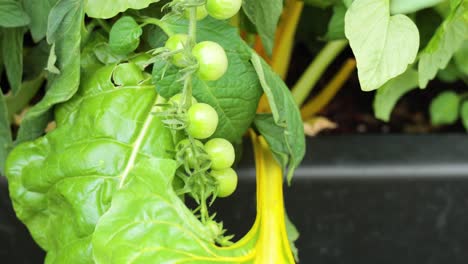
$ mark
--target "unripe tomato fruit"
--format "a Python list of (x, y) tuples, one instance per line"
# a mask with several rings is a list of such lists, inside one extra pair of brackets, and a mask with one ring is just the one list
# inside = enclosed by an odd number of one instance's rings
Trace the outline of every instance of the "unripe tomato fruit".
[(226, 168), (228, 169), (218, 170), (212, 170), (210, 174), (217, 180), (218, 186), (218, 194), (217, 196), (222, 198), (230, 196), (236, 190), (238, 182), (238, 177), (236, 172), (231, 168)]
[(206, 4), (206, 8), (208, 12), (209, 15), (217, 19), (222, 20), (228, 19), (232, 17), (238, 13), (242, 5), (242, 0), (207, 0)]
[(188, 42), (188, 35), (184, 34), (175, 34), (168, 39), (165, 44), (166, 49), (167, 48), (172, 52), (180, 51), (178, 53), (173, 55), (171, 60), (173, 64), (177, 66), (178, 67), (186, 67), (187, 65), (184, 52), (183, 51)]
[(218, 115), (215, 109), (208, 104), (200, 103), (196, 103), (190, 107), (187, 113), (187, 120), (188, 124), (186, 129), (188, 134), (197, 139), (204, 139), (208, 138), (213, 135), (216, 130), (218, 123)]
[(230, 168), (233, 164), (235, 159), (235, 151), (233, 145), (228, 141), (224, 139), (220, 138), (214, 138), (205, 143), (205, 150), (209, 156), (211, 161), (211, 169), (218, 170)]
[(193, 56), (197, 59), (199, 67), (198, 70), (198, 76), (203, 80), (209, 81), (213, 81), (217, 80), (223, 76), (226, 72), (228, 67), (228, 59), (226, 54), (222, 46), (215, 42), (209, 41), (203, 41), (194, 46), (192, 52)]

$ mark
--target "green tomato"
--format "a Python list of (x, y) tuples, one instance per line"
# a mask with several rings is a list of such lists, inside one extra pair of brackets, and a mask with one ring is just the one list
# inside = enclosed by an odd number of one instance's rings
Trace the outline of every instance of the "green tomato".
[(217, 80), (223, 76), (226, 72), (228, 67), (228, 59), (226, 54), (222, 46), (215, 42), (209, 41), (199, 42), (193, 49), (192, 52), (193, 56), (197, 59), (199, 67), (198, 70), (198, 75), (202, 80), (213, 81)]
[[(178, 105), (182, 103), (182, 98), (183, 94), (181, 93), (179, 93), (173, 96), (169, 99), (168, 103), (173, 105), (176, 104)], [(191, 99), (191, 105), (198, 103), (198, 102), (193, 96)]]
[(218, 170), (230, 168), (233, 164), (235, 159), (235, 151), (233, 145), (228, 141), (224, 139), (220, 138), (215, 138), (208, 141), (205, 145), (205, 150), (209, 156), (211, 160), (211, 168), (214, 170)]
[(211, 16), (217, 19), (222, 20), (228, 19), (236, 15), (239, 11), (242, 5), (242, 0), (207, 0), (206, 4), (206, 8), (210, 16)]
[(197, 103), (192, 105), (189, 109), (187, 113), (187, 119), (188, 125), (186, 130), (188, 134), (197, 139), (204, 139), (208, 138), (213, 135), (216, 130), (218, 123), (218, 115), (215, 109), (207, 104), (201, 103)]
[(139, 67), (135, 64), (130, 62), (128, 63), (123, 63), (116, 66), (113, 73), (113, 80), (116, 85), (121, 86), (132, 86), (137, 85), (142, 81), (146, 78), (145, 77), (143, 73)]
[(185, 56), (184, 51), (183, 51), (188, 42), (188, 35), (184, 34), (176, 34), (172, 36), (166, 41), (165, 47), (171, 51), (172, 52), (179, 52), (175, 54), (174, 54), (171, 59), (172, 63), (178, 67), (185, 67), (188, 65)]
[(238, 177), (236, 172), (231, 168), (226, 168), (228, 169), (218, 170), (212, 170), (210, 174), (217, 180), (218, 186), (218, 194), (217, 196), (222, 198), (230, 196), (236, 190), (238, 182)]
[[(192, 148), (191, 143), (189, 139), (186, 139), (182, 140), (178, 143), (176, 148), (177, 150), (181, 150), (185, 149), (184, 154), (185, 159), (188, 163), (188, 164), (191, 169), (195, 168), (198, 161), (196, 157)], [(195, 140), (195, 147), (196, 147), (198, 151), (202, 151), (204, 148), (204, 146), (202, 142), (198, 140)]]
[[(198, 21), (202, 20), (208, 16), (208, 13), (205, 6), (206, 5), (196, 6), (196, 18)], [(190, 8), (186, 8), (184, 12), (184, 16), (188, 19), (190, 19)]]

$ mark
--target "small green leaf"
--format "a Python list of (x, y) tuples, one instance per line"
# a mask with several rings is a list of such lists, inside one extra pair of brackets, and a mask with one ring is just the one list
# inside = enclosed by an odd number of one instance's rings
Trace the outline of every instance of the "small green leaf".
[(88, 0), (85, 9), (87, 15), (93, 18), (99, 18), (106, 19), (111, 18), (117, 15), (118, 13), (126, 11), (128, 9), (142, 9), (148, 7), (152, 3), (159, 2), (159, 0)]
[(462, 43), (468, 39), (468, 17), (466, 14), (468, 11), (468, 1), (461, 1), (451, 12), (449, 16), (444, 21), (428, 44), (420, 54), (420, 59), (418, 67), (419, 75), (419, 83), (420, 87), (425, 88), (430, 80), (434, 79), (436, 76), (438, 71), (445, 68), (456, 51), (461, 47)]
[(443, 92), (433, 99), (430, 106), (430, 111), (431, 123), (436, 126), (443, 125), (449, 125), (453, 124), (458, 120), (459, 116), (460, 98), (457, 93), (451, 91)]
[(3, 34), (2, 39), (2, 49), (3, 61), (10, 86), (13, 94), (17, 94), (21, 88), (21, 84), (23, 71), (23, 46), (24, 28), (7, 28), (2, 30)]
[(19, 1), (13, 0), (2, 0), (0, 3), (0, 26), (9, 28), (12, 27), (18, 27), (27, 25), (30, 23), (30, 19), (26, 13), (23, 9)]
[(8, 110), (3, 93), (2, 93), (0, 89), (0, 176), (4, 175), (4, 171), (6, 158), (9, 151), (12, 146), (12, 137), (8, 112)]
[(138, 48), (140, 42), (140, 38), (143, 32), (141, 28), (132, 17), (124, 16), (117, 21), (113, 26), (110, 32), (109, 39), (109, 45), (112, 51), (118, 54), (124, 55), (128, 54), (132, 52)]
[(277, 160), (287, 172), (287, 176), (288, 182), (291, 182), (295, 170), (301, 162), (305, 154), (305, 140), (303, 124), (298, 108), (290, 91), (278, 75), (274, 73), (270, 67), (253, 51), (251, 61), (254, 66), (263, 89), (269, 101), (272, 112), (272, 116), (257, 116), (256, 126), (265, 137)]
[(31, 32), (32, 37), (35, 42), (39, 42), (41, 40), (46, 36), (49, 13), (52, 8), (57, 2), (59, 0), (22, 0), (24, 8), (27, 13), (31, 19), (31, 23), (29, 23), (29, 28)]
[(466, 130), (468, 131), (468, 101), (464, 101), (461, 107), (460, 115), (461, 115), (462, 122)]
[(328, 25), (328, 30), (326, 36), (327, 39), (332, 40), (344, 39), (345, 38), (345, 34), (344, 30), (345, 26), (345, 22), (344, 20), (347, 9), (345, 5), (343, 3), (339, 3), (334, 6), (333, 11), (333, 15)]
[(356, 57), (359, 78), (362, 90), (369, 91), (377, 89), (391, 79), (405, 72), (409, 64), (414, 63), (419, 47), (419, 34), (418, 29), (412, 20), (404, 15), (398, 15), (390, 16), (389, 4), (389, 0), (355, 0), (347, 11), (345, 18), (345, 33), (350, 42), (351, 47)]
[(273, 52), (273, 48), (275, 39), (275, 34), (278, 22), (280, 18), (283, 8), (283, 0), (257, 0), (253, 1), (243, 1), (243, 9), (245, 13), (249, 19), (256, 27), (266, 51), (270, 56)]
[(375, 116), (380, 120), (388, 122), (390, 119), (391, 113), (398, 100), (405, 94), (410, 91), (418, 87), (418, 73), (410, 67), (406, 72), (399, 76), (389, 81), (377, 90), (373, 105)]

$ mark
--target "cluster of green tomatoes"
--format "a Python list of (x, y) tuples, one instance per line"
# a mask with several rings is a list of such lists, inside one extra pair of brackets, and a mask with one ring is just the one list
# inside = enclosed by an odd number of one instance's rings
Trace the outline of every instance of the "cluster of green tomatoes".
[[(192, 185), (196, 180), (185, 180), (185, 186), (192, 184), (189, 193), (200, 192), (201, 200), (211, 193), (218, 197), (226, 197), (232, 194), (237, 187), (238, 177), (235, 171), (231, 168), (235, 160), (235, 151), (233, 146), (228, 140), (221, 138), (214, 138), (210, 139), (217, 129), (219, 118), (215, 109), (208, 104), (198, 103), (196, 99), (191, 96), (192, 92), (188, 92), (185, 83), (184, 92), (169, 99), (168, 104), (174, 108), (176, 113), (184, 112), (183, 122), (186, 123), (183, 127), (188, 137), (177, 142), (176, 148), (177, 156), (184, 161), (184, 170), (191, 178), (201, 174), (202, 179), (206, 173), (209, 177), (198, 181), (199, 185), (205, 184), (206, 180), (209, 186), (210, 179), (214, 181), (215, 190), (199, 190)], [(226, 72), (228, 68), (228, 58), (223, 47), (214, 41), (205, 41), (194, 44), (193, 37), (189, 34), (176, 34), (169, 37), (165, 44), (165, 48), (170, 55), (169, 59), (172, 64), (181, 69), (194, 69), (190, 74), (196, 74), (202, 81), (215, 81), (221, 78)], [(186, 17), (195, 21), (204, 19), (208, 15), (220, 20), (229, 19), (238, 13), (242, 4), (242, 0), (208, 0), (204, 1), (196, 1), (191, 5), (186, 5), (184, 12)], [(193, 88), (190, 83), (189, 89)], [(190, 76), (188, 79), (191, 83)]]

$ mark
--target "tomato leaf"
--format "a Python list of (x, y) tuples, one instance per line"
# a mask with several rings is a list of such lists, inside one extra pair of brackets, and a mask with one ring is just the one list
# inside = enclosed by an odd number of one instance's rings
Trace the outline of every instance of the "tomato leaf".
[(117, 21), (113, 26), (110, 32), (109, 39), (109, 45), (112, 51), (118, 54), (126, 55), (127, 54), (134, 51), (139, 45), (140, 41), (140, 37), (143, 32), (141, 28), (132, 17), (124, 16)]
[(390, 119), (391, 113), (397, 102), (403, 95), (412, 90), (418, 87), (418, 73), (410, 67), (406, 72), (399, 76), (389, 81), (385, 84), (378, 90), (374, 99), (373, 105), (375, 116), (379, 119), (388, 122)]
[(256, 53), (252, 52), (251, 60), (256, 70), (259, 79), (264, 91), (268, 98), (272, 112), (272, 116), (258, 116), (255, 123), (260, 132), (264, 135), (275, 156), (276, 160), (280, 163), (285, 171), (287, 170), (287, 178), (290, 183), (294, 172), (301, 162), (305, 154), (305, 139), (303, 125), (299, 110), (289, 90), (279, 76), (271, 70), (271, 69)]
[(419, 86), (425, 88), (429, 81), (436, 77), (438, 71), (445, 68), (456, 51), (461, 47), (462, 43), (468, 39), (468, 19), (466, 15), (468, 11), (468, 1), (460, 1), (454, 8), (438, 29), (426, 47), (421, 51), (418, 68), (419, 74)]
[(13, 0), (2, 0), (0, 3), (0, 26), (9, 28), (12, 27), (19, 27), (27, 25), (30, 23), (30, 19), (27, 14), (23, 9), (19, 1)]
[(12, 137), (9, 118), (8, 114), (8, 110), (3, 93), (0, 91), (0, 175), (4, 175), (5, 160), (9, 151), (12, 146)]
[(148, 7), (152, 3), (159, 2), (159, 0), (88, 0), (85, 9), (88, 16), (95, 18), (99, 18), (106, 19), (111, 18), (117, 15), (118, 13), (126, 11), (128, 9), (142, 9)]
[[(238, 142), (247, 129), (253, 121), (255, 114), (258, 102), (262, 92), (259, 82), (254, 69), (249, 61), (250, 57), (250, 50), (242, 40), (238, 34), (236, 29), (230, 26), (225, 22), (207, 18), (197, 24), (197, 29), (198, 33), (197, 38), (199, 42), (208, 40), (217, 42), (225, 49), (229, 62), (229, 66), (225, 75), (220, 79), (216, 81), (205, 81), (194, 76), (193, 96), (200, 102), (209, 104), (215, 108), (219, 116), (219, 126), (212, 138), (219, 137), (224, 138), (232, 142)], [(182, 84), (180, 81), (181, 76), (175, 66), (168, 65), (165, 61), (160, 60), (156, 62), (153, 68), (153, 82), (155, 83), (159, 93), (168, 98), (182, 91)], [(181, 33), (186, 31), (186, 20), (166, 20), (175, 33)]]
[(78, 89), (80, 78), (80, 57), (76, 54), (80, 54), (81, 28), (83, 21), (83, 2), (79, 0), (59, 0), (52, 10), (49, 16), (49, 25), (47, 38), (48, 42), (55, 45), (55, 51), (57, 58), (57, 67), (62, 74), (53, 76), (49, 79), (47, 92), (44, 98), (40, 102), (30, 109), (23, 120), (18, 133), (17, 141), (20, 142), (36, 138), (44, 133), (44, 129), (51, 117), (51, 108), (55, 105), (67, 101), (75, 94)]
[(430, 106), (430, 111), (431, 123), (434, 125), (447, 125), (454, 124), (458, 120), (459, 116), (460, 98), (457, 93), (451, 91), (443, 92), (433, 99)]
[(8, 79), (13, 94), (17, 94), (21, 88), (21, 84), (23, 71), (23, 48), (24, 28), (7, 28), (2, 30), (3, 35), (2, 38), (2, 51), (3, 61)]
[(31, 23), (29, 23), (29, 28), (31, 32), (32, 37), (35, 42), (39, 42), (41, 40), (45, 37), (47, 32), (48, 16), (51, 9), (56, 4), (58, 0), (22, 0), (24, 8), (27, 13), (31, 19)]
[(276, 28), (282, 12), (283, 8), (283, 0), (258, 0), (254, 1), (243, 1), (243, 9), (245, 13), (249, 19), (255, 26), (261, 38), (263, 46), (269, 55), (272, 55), (275, 38)]
[(404, 15), (398, 15), (390, 16), (389, 5), (389, 0), (355, 0), (351, 5), (346, 14), (345, 19), (345, 32), (356, 58), (359, 78), (362, 90), (369, 91), (377, 89), (391, 79), (405, 72), (409, 64), (415, 61), (419, 46), (419, 36), (418, 29), (412, 20)]

